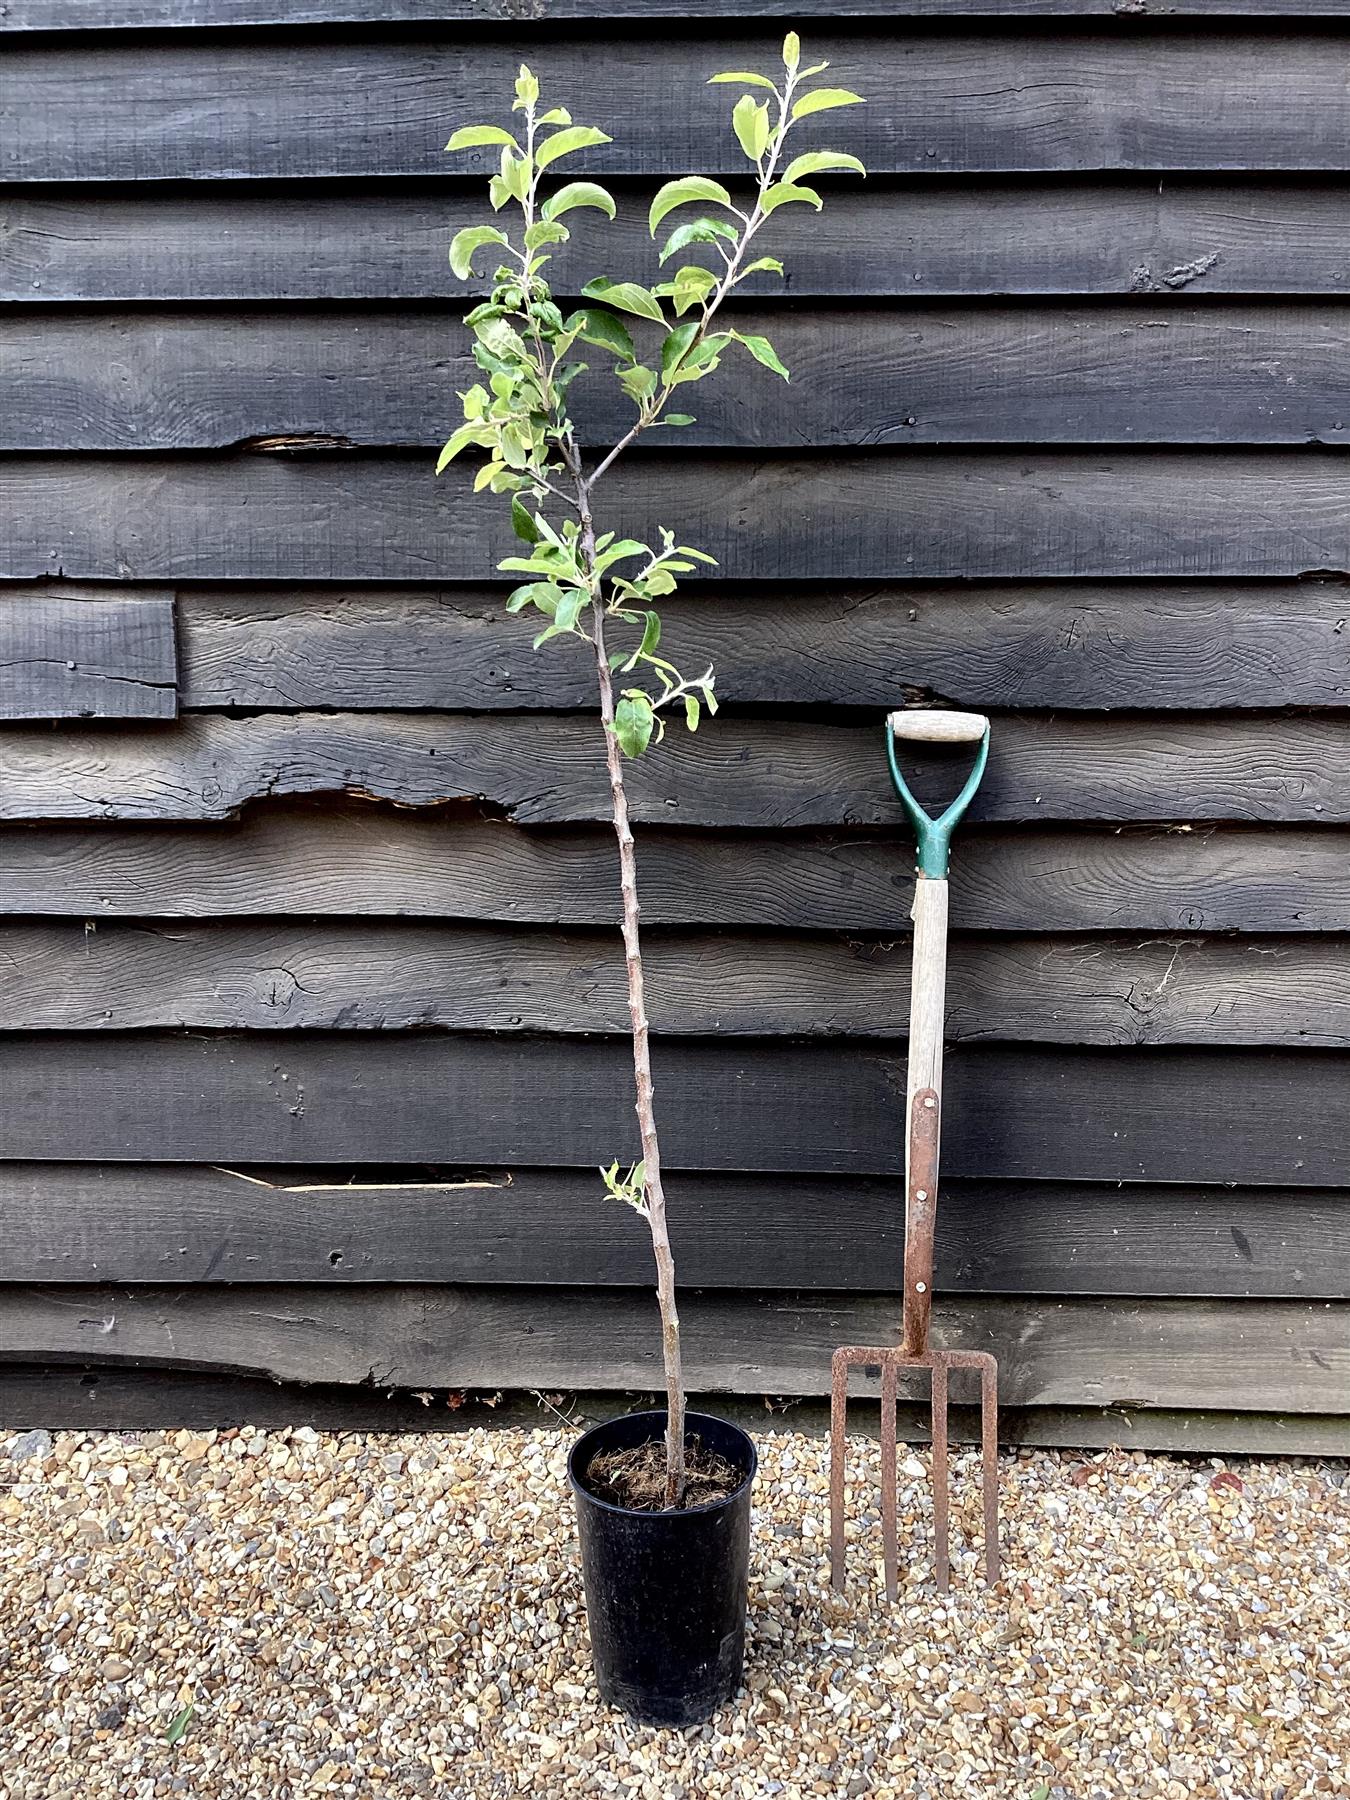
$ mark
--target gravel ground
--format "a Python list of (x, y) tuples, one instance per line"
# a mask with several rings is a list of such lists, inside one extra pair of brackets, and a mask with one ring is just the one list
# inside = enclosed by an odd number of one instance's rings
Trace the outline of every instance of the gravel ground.
[(703, 1796), (1004, 1796), (1016, 1800), (1125, 1795), (1273, 1800), (1350, 1792), (1345, 1765), (1350, 1674), (1350, 1485), (1338, 1464), (1187, 1462), (1138, 1454), (1022, 1453), (1003, 1462), (1007, 1582), (991, 1597), (976, 1584), (974, 1459), (958, 1459), (955, 1592), (944, 1604), (933, 1592), (924, 1535), (927, 1489), (922, 1461), (902, 1452), (901, 1505), (913, 1558), (900, 1605), (888, 1610), (876, 1591), (875, 1442), (853, 1442), (857, 1526), (849, 1602), (835, 1602), (825, 1584), (825, 1444), (787, 1432), (762, 1439), (752, 1566), (748, 1690), (707, 1729), (675, 1734), (634, 1728), (598, 1705), (591, 1683), (561, 1432), (487, 1428), (407, 1437), (245, 1429), (215, 1433), (23, 1434), (0, 1443), (0, 1792), (26, 1800), (178, 1795), (280, 1800), (296, 1796), (640, 1796), (642, 1800), (703, 1800)]

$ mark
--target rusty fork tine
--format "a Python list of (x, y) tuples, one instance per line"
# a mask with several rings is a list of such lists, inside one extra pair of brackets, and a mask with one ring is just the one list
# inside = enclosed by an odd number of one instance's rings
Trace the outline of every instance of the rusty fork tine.
[(886, 1597), (893, 1602), (897, 1598), (898, 1584), (897, 1457), (897, 1367), (889, 1360), (882, 1365), (881, 1402), (881, 1499), (884, 1572)]
[(931, 1412), (934, 1562), (938, 1592), (947, 1592), (949, 1585), (949, 1536), (948, 1371), (945, 1362), (935, 1360), (932, 1370)]
[(982, 1478), (983, 1485), (985, 1574), (986, 1586), (993, 1587), (1000, 1581), (1000, 1556), (998, 1493), (997, 1366), (991, 1359), (981, 1367)]
[(846, 1353), (841, 1348), (832, 1358), (830, 1448), (830, 1547), (831, 1581), (835, 1591), (842, 1594), (845, 1588), (844, 1478), (848, 1368)]

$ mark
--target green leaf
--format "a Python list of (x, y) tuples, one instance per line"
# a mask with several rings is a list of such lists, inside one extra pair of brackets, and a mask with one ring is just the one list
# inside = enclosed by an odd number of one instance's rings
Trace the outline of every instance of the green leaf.
[(600, 308), (588, 308), (575, 315), (583, 320), (580, 335), (583, 341), (608, 350), (627, 362), (636, 361), (636, 351), (630, 334), (621, 320)]
[(509, 197), (522, 202), (529, 185), (530, 175), (530, 162), (526, 157), (514, 154), (510, 148), (503, 148), (499, 178)]
[(697, 265), (685, 265), (665, 287), (672, 299), (678, 317), (692, 306), (704, 300), (717, 284), (712, 272)]
[(569, 234), (566, 228), (549, 220), (540, 219), (528, 228), (524, 235), (524, 245), (530, 251), (547, 244), (568, 241)]
[(763, 197), (762, 209), (767, 216), (782, 205), (797, 202), (804, 202), (812, 205), (819, 211), (823, 204), (818, 192), (808, 187), (781, 182), (770, 187)]
[(745, 95), (736, 103), (732, 117), (733, 127), (742, 149), (750, 161), (759, 163), (768, 144), (770, 132), (769, 111), (767, 102), (757, 102), (749, 95)]
[(511, 503), (511, 518), (513, 530), (517, 538), (527, 543), (537, 543), (541, 537), (532, 513), (522, 500), (519, 495), (513, 495)]
[(651, 555), (648, 545), (632, 539), (622, 539), (615, 543), (612, 543), (596, 557), (594, 566), (597, 574), (604, 574), (616, 561)]
[(699, 321), (691, 321), (675, 327), (664, 340), (661, 355), (661, 372), (663, 380), (669, 384), (683, 357), (693, 343), (699, 329)]
[(649, 290), (633, 282), (612, 282), (606, 278), (598, 278), (584, 285), (582, 292), (584, 297), (597, 300), (626, 312), (665, 324), (665, 318), (658, 300)]
[(456, 233), (449, 246), (449, 260), (453, 273), (461, 280), (471, 277), (473, 257), (480, 248), (487, 244), (508, 245), (508, 239), (502, 231), (490, 225), (479, 225), (465, 228)]
[(606, 213), (611, 220), (615, 217), (616, 207), (612, 196), (600, 185), (589, 182), (573, 182), (559, 189), (540, 209), (543, 220), (554, 221), (568, 211), (580, 207), (592, 207)]
[(547, 582), (535, 582), (520, 586), (513, 590), (506, 600), (506, 611), (510, 614), (518, 614), (533, 604), (552, 617), (556, 609), (557, 602), (561, 599), (562, 591), (556, 584)]
[(665, 415), (658, 423), (666, 426), (680, 428), (695, 424), (697, 419), (692, 415), (675, 413)]
[(761, 271), (766, 271), (782, 276), (786, 273), (782, 262), (776, 258), (770, 257), (763, 257), (746, 266), (741, 272), (742, 278)]
[(571, 113), (564, 107), (554, 107), (540, 116), (537, 123), (546, 126), (566, 126), (572, 123)]
[(657, 648), (661, 635), (661, 622), (658, 613), (650, 611), (644, 614), (644, 630), (642, 638), (634, 657), (634, 661), (649, 655)]
[(739, 71), (730, 71), (716, 74), (708, 80), (708, 85), (729, 84), (750, 85), (777, 91), (774, 82), (768, 77), (755, 73)]
[(793, 122), (820, 112), (865, 103), (863, 97), (842, 88), (822, 88), (805, 95), (793, 105), (791, 115)]
[(523, 361), (528, 360), (528, 352), (518, 333), (501, 317), (486, 320), (474, 328), (477, 339), (492, 356), (502, 359), (514, 358)]
[(698, 727), (700, 712), (700, 706), (697, 696), (687, 692), (683, 697), (687, 727), (690, 732), (695, 732)]
[(648, 399), (655, 393), (658, 383), (656, 370), (640, 365), (629, 368), (616, 370), (617, 378), (627, 395), (636, 402), (640, 403)]
[(665, 183), (652, 201), (649, 211), (649, 233), (654, 239), (660, 222), (675, 208), (696, 201), (710, 202), (730, 207), (732, 203), (728, 191), (719, 183), (703, 176), (689, 176)]
[(739, 340), (758, 363), (781, 376), (785, 381), (790, 380), (789, 371), (782, 363), (769, 340), (762, 335), (748, 334), (739, 336)]
[(857, 157), (844, 153), (826, 150), (805, 153), (795, 158), (783, 172), (783, 182), (794, 185), (802, 177), (829, 170), (849, 170), (865, 177), (867, 172), (864, 165)]
[(195, 1707), (190, 1703), (183, 1706), (173, 1717), (164, 1734), (164, 1740), (169, 1747), (176, 1746), (182, 1739), (195, 1713)]
[(621, 698), (615, 709), (613, 731), (623, 753), (630, 758), (638, 757), (647, 749), (652, 737), (654, 717), (650, 701), (646, 697), (635, 693)]
[(512, 134), (501, 127), (486, 125), (464, 127), (455, 131), (445, 147), (447, 152), (455, 152), (482, 146), (506, 145), (519, 148)]
[(739, 241), (739, 231), (726, 221), (702, 217), (676, 227), (667, 240), (659, 256), (659, 261), (663, 264), (675, 253), (693, 243), (710, 242), (719, 237), (735, 243)]
[(489, 182), (489, 197), (494, 211), (499, 211), (513, 197), (510, 188), (500, 175), (496, 174), (492, 176)]
[(555, 610), (551, 629), (535, 640), (536, 646), (546, 638), (575, 630), (582, 610), (589, 600), (589, 595), (583, 590), (574, 587), (563, 590)]
[(551, 550), (527, 557), (513, 556), (501, 559), (496, 566), (503, 572), (532, 573), (554, 578), (559, 574), (561, 567), (558, 557)]
[(800, 62), (800, 39), (796, 31), (788, 32), (784, 40), (782, 51), (782, 57), (785, 67), (789, 73), (796, 71)]
[(589, 147), (612, 142), (612, 137), (595, 127), (587, 126), (576, 126), (557, 131), (535, 148), (535, 160), (537, 168), (542, 170), (561, 157)]
[(538, 101), (539, 94), (539, 85), (537, 79), (527, 65), (521, 63), (515, 86), (515, 106), (522, 110)]
[(483, 441), (482, 428), (476, 425), (465, 425), (457, 429), (442, 448), (436, 464), (436, 474), (442, 473), (449, 463), (467, 447), (481, 445)]
[(685, 356), (680, 373), (685, 374), (692, 369), (706, 366), (719, 356), (734, 339), (734, 335), (730, 331), (710, 334)]
[(1043, 1781), (1035, 1786), (1030, 1792), (1029, 1800), (1050, 1800), (1051, 1789), (1049, 1784)]

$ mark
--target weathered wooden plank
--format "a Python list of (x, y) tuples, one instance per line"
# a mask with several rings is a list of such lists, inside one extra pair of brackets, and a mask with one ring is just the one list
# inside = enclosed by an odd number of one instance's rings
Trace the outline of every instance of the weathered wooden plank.
[[(150, 1430), (160, 1428), (309, 1427), (336, 1431), (452, 1433), (468, 1427), (565, 1428), (538, 1393), (374, 1389), (370, 1387), (280, 1383), (261, 1377), (208, 1375), (175, 1370), (4, 1363), (0, 1365), (0, 1418), (4, 1429)], [(1033, 1445), (1292, 1457), (1343, 1457), (1350, 1453), (1350, 1417), (1343, 1415), (1122, 1409), (1000, 1407), (1000, 1442), (1006, 1446)], [(725, 1392), (715, 1397), (690, 1394), (691, 1410), (714, 1410), (760, 1435), (784, 1428), (823, 1437), (828, 1427), (828, 1405), (801, 1399), (785, 1411), (769, 1412), (763, 1395), (743, 1398)], [(642, 1403), (638, 1394), (590, 1391), (550, 1396), (572, 1431)], [(900, 1436), (909, 1443), (927, 1439), (927, 1408), (908, 1404), (900, 1409)], [(957, 1404), (949, 1414), (953, 1441), (970, 1441), (978, 1431), (978, 1415)], [(861, 1399), (850, 1408), (850, 1432), (876, 1434), (877, 1408)]]
[[(204, 713), (185, 718), (171, 735), (128, 728), (115, 734), (71, 730), (43, 736), (20, 729), (0, 733), (0, 819), (123, 819), (162, 822), (220, 820), (259, 798), (342, 793), (424, 808), (466, 801), (528, 825), (606, 821), (608, 796), (597, 726), (576, 715), (327, 715), (300, 713), (237, 719)], [(1341, 823), (1350, 820), (1350, 794), (1340, 776), (1350, 738), (1350, 720), (1291, 716), (1262, 719), (1082, 719), (1025, 715), (998, 719), (995, 752), (969, 817), (977, 821), (1149, 820)], [(674, 731), (629, 776), (632, 816), (643, 823), (771, 829), (898, 823), (901, 816), (885, 766), (879, 723), (868, 728), (723, 718), (695, 740)], [(911, 775), (920, 797), (933, 805), (954, 789), (950, 761), (930, 758)]]
[[(0, 33), (269, 25), (334, 27), (349, 24), (522, 22), (517, 0), (284, 0), (107, 0), (9, 0), (0, 19)], [(1014, 18), (1118, 16), (1133, 9), (1147, 17), (1161, 11), (1171, 16), (1341, 18), (1340, 0), (1167, 0), (1162, 8), (1142, 2), (1137, 9), (1122, 7), (1122, 0), (841, 0), (797, 0), (792, 13), (795, 18)], [(780, 0), (602, 0), (541, 0), (528, 17), (531, 25), (568, 20), (694, 20), (723, 25), (732, 20), (782, 16)]]
[[(0, 1038), (0, 1072), (6, 1098), (0, 1153), (13, 1160), (303, 1163), (592, 1166), (636, 1151), (628, 1046), (622, 1041), (413, 1034), (34, 1034)], [(950, 1058), (945, 1174), (983, 1179), (1189, 1182), (1326, 1187), (1350, 1183), (1343, 1119), (1350, 1058), (1338, 1051), (1068, 1050), (1023, 1046), (957, 1046)], [(903, 1096), (903, 1060), (889, 1047), (827, 1043), (791, 1045), (667, 1039), (657, 1045), (655, 1067), (669, 1168), (891, 1175), (899, 1167), (902, 1135), (896, 1128), (897, 1091)]]
[[(719, 579), (873, 581), (886, 579), (1073, 576), (1281, 576), (1350, 568), (1350, 468), (1336, 451), (891, 451), (826, 459), (647, 454), (617, 464), (603, 517), (614, 528), (648, 535), (657, 520), (719, 559)], [(94, 580), (383, 580), (479, 578), (515, 545), (501, 507), (472, 492), (464, 474), (436, 479), (428, 454), (406, 455), (240, 455), (226, 458), (10, 457), (0, 461), (0, 576), (23, 580), (55, 575)]]
[[(612, 832), (525, 830), (497, 822), (447, 824), (436, 814), (262, 806), (233, 826), (10, 826), (0, 842), (0, 916), (208, 918), (278, 915), (405, 917), (581, 925), (612, 924), (617, 916), (617, 877)], [(1349, 840), (1344, 830), (1027, 830), (1005, 835), (976, 827), (961, 834), (952, 863), (952, 921), (963, 931), (1128, 931), (1350, 932)], [(903, 831), (770, 836), (724, 832), (715, 835), (646, 828), (640, 833), (643, 920), (652, 925), (696, 925), (904, 932), (911, 898), (912, 851)]]
[[(651, 1280), (651, 1244), (640, 1221), (617, 1212), (592, 1171), (407, 1169), (267, 1171), (161, 1165), (0, 1163), (0, 1215), (7, 1282), (427, 1282), (648, 1287)], [(951, 1293), (1350, 1298), (1350, 1198), (1335, 1193), (1043, 1183), (1009, 1184), (957, 1180), (944, 1186), (937, 1243), (936, 1286)], [(676, 1174), (668, 1186), (681, 1280), (690, 1288), (871, 1290), (900, 1266), (903, 1210), (894, 1180)]]
[[(1350, 698), (1350, 588), (1343, 580), (1294, 582), (1172, 582), (833, 586), (679, 595), (663, 605), (663, 645), (679, 667), (714, 664), (724, 699), (757, 705), (810, 704), (891, 707), (899, 694), (959, 695), (966, 706), (981, 708), (1208, 710), (1305, 706), (1342, 709)], [(504, 589), (324, 587), (188, 589), (179, 597), (183, 705), (285, 710), (317, 706), (370, 709), (585, 707), (592, 703), (593, 673), (582, 656), (530, 653), (531, 628), (504, 613)]]
[[(623, 954), (617, 931), (561, 934), (513, 927), (398, 924), (123, 925), (77, 922), (0, 926), (0, 1018), (14, 1031), (116, 1031), (151, 1028), (384, 1031), (423, 1028), (511, 1033), (622, 1034), (628, 1022)], [(1350, 1047), (1350, 947), (1338, 939), (1095, 937), (957, 937), (950, 953), (946, 1030), (950, 1042), (1008, 1041), (1107, 1046), (1178, 1045)], [(908, 1018), (910, 945), (907, 936), (883, 941), (816, 936), (661, 935), (647, 943), (651, 1023), (657, 1033), (696, 1037), (896, 1038)]]
[(160, 719), (177, 717), (175, 620), (173, 594), (60, 591), (0, 590), (0, 720), (87, 718), (112, 719)]
[[(1171, 298), (1113, 307), (862, 307), (825, 311), (735, 311), (738, 329), (770, 335), (794, 379), (712, 384), (697, 396), (697, 423), (680, 438), (682, 447), (776, 448), (1018, 443), (1293, 444), (1350, 442), (1350, 376), (1344, 366), (1350, 307), (1285, 303), (1182, 306)], [(455, 412), (454, 395), (480, 378), (457, 310), (396, 310), (249, 314), (65, 311), (0, 319), (0, 377), (13, 398), (0, 417), (0, 451), (220, 449), (274, 437), (326, 438), (365, 447), (440, 446)], [(573, 412), (587, 444), (610, 444), (629, 428), (633, 408), (612, 380), (595, 371), (569, 391)]]
[[(883, 182), (833, 193), (825, 212), (798, 219), (787, 209), (773, 225), (795, 298), (1039, 294), (1344, 294), (1350, 274), (1350, 201), (1344, 183), (1310, 175), (1296, 183), (1211, 184), (1197, 178), (1088, 180), (1044, 178), (994, 186), (962, 181)], [(190, 195), (95, 189), (60, 195), (15, 186), (0, 193), (0, 298), (23, 301), (436, 299), (478, 291), (481, 281), (460, 282), (446, 266), (445, 248), (454, 230), (483, 219), (481, 193), (441, 181), (341, 192), (226, 184)], [(645, 226), (650, 189), (623, 192), (615, 224), (575, 213), (572, 242), (559, 248), (553, 272), (562, 289), (577, 287), (602, 267), (652, 268), (654, 254)], [(766, 297), (784, 292), (776, 277), (751, 277)]]
[[(1350, 93), (1344, 79), (1344, 41), (1333, 28), (1308, 23), (1295, 36), (1236, 30), (1117, 31), (1069, 26), (1050, 34), (959, 30), (898, 36), (881, 28), (810, 39), (812, 50), (831, 60), (831, 79), (865, 93), (870, 104), (832, 128), (830, 139), (862, 157), (873, 172), (1141, 169), (1344, 170), (1350, 158)], [(362, 39), (359, 48), (326, 38), (222, 41), (204, 58), (192, 43), (168, 39), (125, 47), (109, 42), (10, 51), (7, 61), (11, 101), (9, 145), (0, 180), (87, 181), (295, 176), (443, 174), (450, 167), (442, 150), (449, 128), (505, 104), (522, 50), (516, 33)], [(611, 133), (615, 141), (575, 157), (568, 167), (587, 174), (743, 169), (724, 96), (704, 85), (715, 69), (755, 67), (773, 52), (764, 32), (720, 34), (715, 47), (681, 35), (654, 44), (643, 34), (617, 35), (601, 26), (562, 34), (548, 46), (549, 93)], [(174, 96), (174, 130), (164, 130), (164, 95)]]
[[(298, 1380), (409, 1388), (648, 1386), (659, 1376), (660, 1339), (650, 1298), (629, 1293), (455, 1287), (255, 1287), (202, 1287), (185, 1306), (180, 1287), (5, 1288), (0, 1313), (0, 1359), (228, 1370)], [(935, 1305), (933, 1323), (937, 1343), (990, 1349), (1000, 1358), (1001, 1396), (1008, 1405), (1212, 1407), (1239, 1410), (1327, 1413), (1343, 1409), (1350, 1366), (1345, 1307), (1292, 1301), (1038, 1302), (991, 1298)], [(734, 1298), (708, 1292), (688, 1295), (681, 1307), (687, 1381), (704, 1390), (819, 1394), (828, 1387), (830, 1350), (840, 1342), (898, 1342), (894, 1297), (814, 1294)]]

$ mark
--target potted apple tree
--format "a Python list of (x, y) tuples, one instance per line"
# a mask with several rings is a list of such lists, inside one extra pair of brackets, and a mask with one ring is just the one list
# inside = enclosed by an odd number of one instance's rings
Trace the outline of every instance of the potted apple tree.
[[(694, 422), (671, 404), (742, 352), (783, 380), (789, 377), (768, 338), (736, 330), (723, 304), (754, 272), (784, 273), (781, 262), (759, 253), (761, 236), (785, 206), (822, 207), (810, 178), (824, 171), (865, 171), (856, 156), (798, 146), (799, 128), (818, 114), (860, 103), (858, 94), (813, 82), (828, 65), (801, 66), (799, 39), (791, 32), (784, 41), (782, 74), (723, 72), (710, 81), (742, 87), (731, 124), (754, 173), (753, 195), (740, 204), (719, 181), (693, 174), (664, 184), (650, 205), (649, 232), (663, 238), (657, 282), (596, 277), (570, 310), (555, 298), (545, 271), (553, 248), (568, 239), (567, 216), (582, 208), (615, 217), (614, 198), (593, 180), (559, 180), (559, 164), (609, 137), (542, 101), (535, 74), (523, 66), (516, 81), (511, 125), (469, 125), (454, 131), (448, 150), (500, 149), (500, 165), (488, 184), (492, 208), (514, 222), (473, 225), (454, 236), (449, 261), (462, 279), (485, 254), (495, 263), (489, 292), (465, 317), (482, 380), (460, 396), (464, 418), (441, 452), (438, 473), (464, 451), (481, 451), (474, 486), (506, 499), (521, 550), (498, 565), (521, 580), (506, 600), (506, 611), (542, 620), (533, 644), (568, 643), (591, 657), (617, 849), (640, 1160), (601, 1170), (607, 1190), (646, 1221), (655, 1262), (667, 1407), (605, 1422), (578, 1439), (568, 1465), (578, 1516), (593, 1655), (601, 1694), (642, 1722), (682, 1726), (703, 1720), (739, 1686), (743, 1655), (750, 1493), (757, 1460), (750, 1436), (728, 1422), (686, 1412), (675, 1265), (669, 1232), (653, 1086), (640, 928), (636, 846), (630, 823), (624, 765), (659, 743), (672, 716), (692, 732), (716, 706), (713, 671), (682, 674), (662, 652), (659, 602), (709, 557), (658, 525), (651, 544), (604, 529), (603, 480), (640, 436)], [(572, 414), (572, 385), (596, 352), (633, 407), (632, 422), (607, 452), (588, 460)]]

